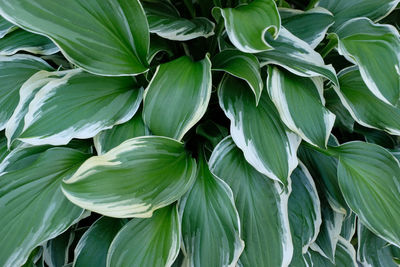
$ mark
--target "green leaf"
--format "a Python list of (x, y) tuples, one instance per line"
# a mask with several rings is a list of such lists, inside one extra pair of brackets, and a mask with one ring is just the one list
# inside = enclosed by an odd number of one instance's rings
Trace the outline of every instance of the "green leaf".
[(17, 26), (11, 23), (2, 17), (0, 15), (0, 38), (2, 38), (8, 34), (9, 33), (13, 31), (18, 28)]
[(316, 52), (305, 42), (294, 35), (283, 27), (282, 26), (276, 41), (271, 38), (267, 38), (274, 49), (256, 54), (259, 59), (262, 67), (263, 66), (270, 64), (278, 65), (299, 76), (306, 77), (324, 76), (335, 84), (338, 84), (335, 69), (330, 65), (325, 65), (323, 58)]
[(351, 212), (344, 220), (342, 225), (341, 230), (340, 236), (349, 241), (351, 241), (355, 233), (357, 224), (357, 217), (354, 212)]
[(349, 132), (353, 132), (354, 128), (354, 120), (351, 115), (348, 111), (343, 105), (339, 97), (338, 96), (335, 92), (333, 88), (328, 88), (324, 90), (324, 97), (326, 101), (325, 105), (331, 112), (335, 114), (336, 118), (335, 122), (335, 126), (346, 129)]
[(339, 41), (338, 50), (341, 55), (345, 56), (347, 60), (359, 66), (361, 76), (369, 89), (377, 98), (389, 104), (398, 105), (400, 100), (400, 39), (398, 30), (390, 25), (383, 25), (375, 24), (367, 18), (357, 18), (347, 22), (336, 31)]
[(185, 41), (201, 37), (208, 37), (214, 34), (214, 24), (206, 18), (201, 17), (197, 17), (190, 20), (185, 18), (182, 18), (179, 13), (171, 3), (166, 1), (164, 2), (160, 2), (154, 3), (144, 2), (143, 6), (146, 13), (151, 34), (152, 32), (164, 38), (177, 41)]
[(361, 142), (349, 142), (333, 150), (339, 154), (338, 178), (341, 190), (349, 206), (358, 216), (361, 222), (366, 226), (374, 233), (383, 239), (399, 247), (400, 247), (400, 229), (397, 224), (400, 220), (400, 168), (398, 160), (387, 150), (377, 145)]
[(255, 95), (256, 99), (256, 104), (258, 104), (263, 88), (263, 82), (261, 76), (260, 69), (260, 65), (257, 58), (253, 55), (244, 53), (240, 51), (231, 49), (228, 49), (223, 51), (216, 55), (213, 59), (212, 70), (220, 71), (224, 71), (238, 78), (245, 80), (248, 84)]
[(334, 89), (340, 98), (343, 104), (347, 109), (353, 118), (355, 120), (360, 124), (366, 127), (383, 130), (394, 135), (400, 135), (400, 109), (389, 104), (384, 101), (377, 98), (367, 87), (363, 80), (357, 67), (350, 67), (343, 70), (339, 73), (339, 77), (340, 87), (334, 87)]
[(272, 180), (260, 173), (247, 162), (241, 150), (236, 147), (231, 137), (225, 137), (214, 150), (209, 162), (210, 168), (213, 173), (222, 179), (231, 187), (234, 199), (240, 218), (241, 232), (241, 236), (245, 243), (245, 248), (239, 260), (239, 266), (254, 267), (277, 266), (287, 266), (291, 260), (293, 249), (288, 216), (288, 204), (289, 192), (283, 189), (280, 183)]
[(333, 15), (327, 10), (323, 8), (318, 7), (305, 11), (295, 9), (283, 8), (279, 8), (279, 12), (281, 17), (282, 23), (283, 26), (297, 37), (308, 43), (313, 49), (323, 40), (328, 29), (334, 22)]
[(73, 203), (92, 211), (112, 217), (151, 217), (154, 210), (168, 205), (179, 199), (190, 187), (195, 179), (196, 169), (196, 162), (185, 151), (183, 143), (164, 137), (149, 136), (130, 139), (101, 156), (94, 156), (87, 160), (70, 179), (63, 181), (63, 192)]
[(378, 0), (380, 1), (372, 0), (319, 0), (318, 5), (327, 9), (334, 14), (335, 23), (332, 29), (334, 30), (349, 20), (353, 18), (366, 17), (374, 21), (379, 20), (389, 14), (396, 6), (400, 1), (398, 0)]
[(136, 87), (133, 77), (108, 77), (96, 76), (77, 69), (58, 72), (41, 72), (34, 75), (20, 89), (20, 101), (12, 117), (7, 125), (7, 136), (11, 143), (15, 138), (34, 145), (46, 144), (59, 145), (66, 144), (73, 138), (91, 138), (104, 129), (108, 129), (117, 124), (124, 123), (132, 117), (139, 107), (142, 97), (142, 89), (132, 89)]
[(153, 134), (170, 137), (179, 140), (181, 140), (185, 133), (199, 121), (205, 113), (211, 94), (211, 88), (212, 84), (211, 77), (211, 63), (208, 57), (200, 61), (194, 62), (187, 56), (183, 56), (175, 60), (160, 65), (157, 70), (145, 91), (144, 98), (143, 119)]
[(112, 242), (108, 252), (107, 263), (107, 267), (114, 266), (171, 266), (178, 255), (180, 248), (181, 235), (180, 230), (180, 221), (176, 205), (171, 205), (161, 209), (157, 210), (151, 218), (142, 219), (134, 218), (123, 227)]
[(69, 250), (72, 244), (74, 237), (74, 232), (68, 230), (60, 235), (46, 242), (46, 243), (43, 247), (43, 261), (49, 266), (63, 266), (68, 264), (68, 260)]
[(346, 240), (341, 237), (339, 237), (336, 250), (334, 264), (330, 261), (317, 252), (310, 251), (309, 253), (312, 265), (310, 266), (316, 266), (333, 267), (337, 266), (346, 267), (355, 267), (359, 266), (356, 261), (356, 254), (354, 249), (350, 242)]
[(113, 128), (106, 130), (102, 131), (94, 137), (94, 145), (98, 154), (101, 155), (107, 152), (113, 148), (119, 145), (123, 142), (129, 139), (136, 137), (150, 135), (150, 133), (144, 122), (142, 118), (142, 112), (138, 111), (131, 120), (125, 123), (113, 126)]
[(301, 139), (293, 133), (287, 130), (283, 123), (280, 121), (279, 114), (266, 92), (262, 95), (258, 106), (256, 108), (254, 96), (248, 89), (248, 85), (243, 81), (231, 76), (225, 76), (219, 86), (218, 93), (220, 105), (231, 122), (230, 130), (232, 138), (238, 147), (242, 150), (247, 161), (256, 169), (270, 178), (281, 182), (286, 186), (288, 183), (288, 179), (291, 173), (296, 167), (298, 163), (296, 153), (298, 147)]
[[(2, 132), (1, 134), (0, 132), (0, 167), (3, 160), (9, 153), (7, 146), (7, 140)], [(1, 174), (1, 169), (0, 172)]]
[(54, 41), (69, 61), (92, 73), (103, 75), (110, 75), (117, 76), (144, 73), (147, 69), (147, 56), (149, 48), (149, 30), (147, 20), (143, 8), (138, 0), (111, 0), (107, 1), (89, 0), (83, 2), (79, 0), (60, 1), (46, 0), (0, 0), (0, 13), (3, 17), (26, 30), (46, 36)]
[(395, 255), (392, 254), (391, 248), (386, 241), (380, 238), (375, 235), (364, 226), (360, 222), (358, 225), (358, 259), (364, 266), (377, 267), (398, 267), (394, 260)]
[(271, 66), (268, 70), (267, 88), (271, 99), (274, 103), (280, 115), (281, 119), (289, 129), (296, 133), (304, 140), (311, 144), (322, 148), (326, 148), (329, 136), (334, 124), (335, 119), (335, 115), (324, 107), (323, 88), (323, 83), (321, 79), (313, 78), (315, 79), (300, 77), (285, 71), (279, 69)]
[(61, 191), (60, 185), (62, 179), (70, 177), (78, 167), (87, 157), (87, 155), (79, 151), (67, 148), (52, 148), (42, 153), (32, 162), (18, 169), (3, 173), (0, 180), (0, 222), (2, 226), (0, 229), (0, 235), (7, 246), (4, 246), (0, 251), (0, 266), (20, 266), (26, 261), (31, 251), (37, 246), (48, 240), (53, 238), (65, 231), (68, 227), (76, 222), (82, 214), (82, 209), (69, 202), (64, 196)]
[(28, 32), (21, 29), (18, 29), (8, 34), (0, 40), (0, 55), (12, 55), (20, 51), (28, 52), (30, 53), (42, 55), (49, 55), (57, 53), (59, 49), (51, 40), (46, 37)]
[(234, 203), (232, 191), (226, 183), (211, 173), (207, 163), (201, 154), (199, 160), (196, 180), (191, 189), (181, 200), (179, 210), (182, 220), (182, 229), (183, 249), (186, 256), (186, 261), (188, 266), (235, 266), (244, 248), (244, 243), (240, 238), (240, 219)]
[(94, 222), (86, 232), (83, 235), (76, 246), (74, 252), (74, 267), (79, 267), (96, 266), (101, 267), (106, 265), (107, 254), (112, 241), (118, 232), (124, 224), (123, 220), (105, 217), (102, 217)]
[(27, 55), (13, 55), (15, 56), (8, 57), (0, 56), (0, 105), (1, 109), (0, 116), (0, 130), (4, 129), (7, 122), (10, 118), (19, 101), (19, 89), (25, 81), (35, 73), (41, 70), (51, 70), (52, 68), (43, 60), (39, 58)]
[(265, 33), (271, 34), (273, 38), (276, 38), (280, 30), (280, 19), (278, 11), (274, 1), (272, 0), (255, 0), (249, 4), (240, 5), (235, 8), (214, 8), (212, 11), (214, 17), (219, 21), (223, 18), (225, 26), (225, 28), (230, 40), (235, 47), (243, 52), (250, 53), (254, 53), (272, 49), (272, 46), (264, 38)]

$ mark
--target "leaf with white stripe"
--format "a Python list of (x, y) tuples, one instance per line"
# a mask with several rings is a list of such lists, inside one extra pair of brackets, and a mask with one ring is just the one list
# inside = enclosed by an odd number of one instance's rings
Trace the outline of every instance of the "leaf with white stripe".
[(351, 212), (344, 220), (342, 225), (341, 230), (340, 236), (349, 241), (351, 241), (355, 233), (357, 224), (357, 217), (355, 213), (353, 212)]
[(136, 89), (137, 85), (132, 77), (106, 77), (89, 74), (78, 69), (59, 72), (47, 73), (39, 73), (24, 84), (21, 90), (21, 96), (19, 104), (7, 126), (11, 128), (8, 135), (11, 141), (15, 138), (34, 145), (48, 144), (55, 145), (61, 145), (66, 144), (74, 138), (91, 138), (101, 131), (110, 128), (114, 125), (126, 122), (137, 112), (142, 98), (143, 89)]
[(335, 115), (325, 108), (324, 104), (323, 89), (323, 83), (321, 79), (300, 77), (275, 67), (269, 67), (268, 72), (267, 88), (271, 99), (274, 103), (279, 113), (282, 120), (288, 128), (297, 134), (310, 144), (324, 148), (326, 148), (329, 137), (335, 121)]
[(108, 252), (106, 267), (119, 266), (164, 266), (168, 267), (172, 265), (180, 250), (181, 234), (180, 229), (181, 225), (176, 205), (171, 205), (164, 208), (157, 210), (151, 218), (141, 219), (143, 218), (135, 218), (130, 221), (121, 229), (112, 242)]
[(2, 38), (8, 34), (9, 33), (17, 29), (18, 27), (5, 19), (4, 18), (0, 16), (0, 38)]
[(311, 46), (304, 41), (300, 39), (283, 27), (282, 26), (280, 32), (276, 40), (270, 38), (269, 41), (274, 49), (256, 54), (262, 66), (269, 64), (278, 65), (299, 76), (306, 77), (311, 77), (322, 76), (330, 80), (335, 84), (338, 84), (335, 69), (330, 65), (325, 65), (324, 61), (320, 54), (314, 51)]
[(291, 260), (293, 249), (288, 216), (288, 205), (289, 191), (284, 190), (279, 182), (272, 180), (260, 173), (247, 162), (241, 150), (237, 148), (231, 137), (226, 137), (217, 146), (214, 150), (210, 159), (209, 163), (211, 171), (226, 182), (232, 190), (234, 199), (240, 218), (241, 232), (241, 236), (245, 243), (245, 248), (239, 260), (239, 266), (250, 267), (281, 266), (287, 266)]
[(275, 39), (280, 30), (280, 17), (275, 2), (272, 0), (255, 0), (248, 4), (243, 4), (233, 8), (214, 8), (212, 11), (214, 17), (219, 21), (223, 19), (226, 31), (230, 40), (235, 47), (241, 51), (247, 53), (254, 53), (272, 49), (272, 47), (264, 37), (265, 33), (269, 34)]
[(147, 58), (149, 47), (149, 28), (143, 8), (138, 0), (110, 0), (106, 1), (96, 0), (70, 0), (66, 1), (58, 0), (0, 0), (0, 14), (8, 20), (26, 30), (47, 36), (57, 44), (64, 55), (69, 61), (92, 73), (117, 76), (144, 73), (147, 69)]
[(398, 223), (400, 220), (400, 168), (399, 161), (387, 150), (377, 145), (356, 141), (343, 144), (336, 148), (331, 148), (334, 153), (338, 153), (339, 158), (338, 175), (340, 187), (346, 201), (351, 209), (355, 212), (362, 223), (378, 236), (392, 244), (400, 247), (400, 229)]
[(214, 23), (206, 18), (200, 17), (196, 17), (190, 20), (182, 17), (172, 4), (167, 1), (163, 2), (156, 2), (158, 3), (146, 2), (142, 3), (145, 10), (151, 34), (152, 32), (164, 38), (177, 41), (185, 41), (201, 37), (208, 37), (214, 34)]
[(361, 76), (360, 72), (357, 67), (350, 67), (343, 70), (339, 73), (339, 77), (340, 87), (333, 87), (336, 92), (339, 96), (343, 104), (347, 109), (353, 118), (355, 120), (360, 124), (366, 127), (383, 130), (393, 135), (400, 135), (400, 109), (379, 99), (368, 89)]
[(175, 60), (159, 65), (156, 72), (145, 91), (143, 109), (143, 119), (153, 134), (181, 140), (185, 133), (191, 129), (202, 117), (206, 111), (210, 99), (212, 82), (211, 77), (211, 63), (207, 55), (203, 60), (193, 62), (188, 56), (183, 56)]
[(27, 259), (32, 250), (44, 242), (57, 236), (63, 232), (71, 225), (75, 223), (81, 215), (83, 210), (68, 201), (62, 193), (60, 187), (62, 179), (70, 177), (79, 166), (88, 156), (82, 152), (68, 148), (52, 148), (36, 156), (35, 160), (18, 168), (2, 174), (0, 181), (0, 222), (2, 226), (0, 229), (0, 235), (2, 239), (7, 245), (0, 250), (0, 266), (21, 266)]
[(379, 99), (389, 104), (398, 105), (400, 101), (400, 35), (396, 28), (390, 25), (385, 25), (375, 24), (367, 18), (357, 18), (347, 22), (336, 31), (339, 41), (338, 50), (341, 55), (345, 56), (347, 60), (358, 65), (362, 77), (369, 90)]
[(343, 267), (357, 267), (358, 265), (356, 261), (356, 253), (351, 243), (341, 237), (339, 237), (337, 245), (336, 253), (335, 254), (334, 263), (327, 259), (317, 252), (311, 251), (309, 253), (312, 265), (318, 267), (322, 266), (327, 267), (334, 267), (338, 266)]
[(334, 22), (333, 15), (327, 10), (323, 8), (318, 7), (306, 11), (298, 10), (297, 9), (281, 8), (279, 10), (283, 26), (293, 34), (307, 43), (313, 48), (314, 48), (323, 40), (328, 29)]
[(258, 106), (256, 106), (254, 97), (246, 82), (231, 76), (225, 76), (219, 86), (218, 93), (220, 105), (231, 122), (230, 130), (232, 138), (238, 147), (242, 150), (247, 161), (256, 169), (270, 178), (281, 182), (285, 185), (288, 185), (288, 180), (291, 173), (296, 167), (298, 163), (296, 152), (301, 140), (298, 136), (288, 130), (280, 119), (279, 114), (271, 100), (269, 98), (267, 92), (264, 92), (260, 99)]
[(263, 88), (263, 82), (261, 76), (260, 65), (257, 58), (253, 55), (244, 53), (240, 51), (231, 49), (226, 49), (221, 52), (214, 57), (212, 61), (212, 70), (224, 71), (234, 76), (244, 80), (248, 83), (256, 98), (256, 104), (258, 104)]
[(59, 49), (50, 39), (44, 36), (35, 34), (21, 29), (18, 29), (8, 34), (0, 40), (0, 55), (12, 55), (20, 51), (22, 51), (40, 55), (49, 55), (57, 53)]
[(70, 179), (64, 181), (62, 188), (64, 193), (74, 204), (107, 216), (124, 218), (129, 217), (151, 217), (154, 210), (164, 207), (176, 201), (191, 187), (196, 175), (196, 161), (190, 157), (184, 148), (184, 144), (170, 138), (154, 136), (131, 138), (103, 155), (92, 157), (85, 162)]
[(197, 177), (190, 191), (182, 197), (180, 204), (179, 210), (182, 220), (182, 230), (183, 248), (185, 256), (185, 260), (188, 266), (235, 266), (244, 248), (244, 243), (240, 237), (240, 221), (238, 213), (235, 206), (232, 192), (228, 185), (210, 172), (208, 165), (203, 155), (200, 155), (198, 161)]
[(13, 55), (15, 56), (8, 57), (0, 56), (0, 108), (1, 106), (0, 115), (0, 130), (4, 129), (6, 124), (12, 115), (19, 101), (19, 91), (24, 82), (29, 79), (32, 75), (41, 70), (51, 70), (52, 68), (43, 60), (39, 58), (27, 55)]

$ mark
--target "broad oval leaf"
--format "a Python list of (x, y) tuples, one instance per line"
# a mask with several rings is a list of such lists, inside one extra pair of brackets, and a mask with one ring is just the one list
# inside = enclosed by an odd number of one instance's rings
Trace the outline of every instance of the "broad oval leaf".
[(298, 163), (296, 153), (298, 147), (301, 139), (293, 133), (288, 131), (284, 125), (280, 120), (279, 114), (266, 92), (262, 95), (258, 106), (255, 105), (254, 97), (245, 82), (231, 76), (225, 76), (219, 86), (218, 93), (220, 105), (226, 115), (231, 121), (231, 130), (232, 138), (238, 147), (242, 150), (247, 161), (256, 169), (270, 178), (281, 182), (286, 186), (288, 183), (288, 179), (291, 173), (296, 167)]
[(279, 113), (282, 120), (288, 128), (297, 134), (310, 144), (326, 149), (327, 142), (334, 124), (335, 119), (335, 115), (324, 107), (323, 88), (323, 82), (319, 79), (314, 78), (314, 80), (307, 78), (297, 76), (274, 67), (270, 67), (268, 71), (267, 89), (271, 99), (274, 103)]
[(374, 233), (392, 244), (400, 247), (400, 230), (398, 223), (400, 220), (400, 168), (398, 160), (387, 150), (377, 145), (357, 141), (344, 144), (332, 150), (338, 153), (339, 157), (338, 176), (340, 187), (346, 201), (351, 209), (357, 214), (360, 221)]
[(187, 56), (183, 56), (175, 60), (160, 65), (157, 70), (145, 91), (143, 109), (143, 119), (153, 134), (157, 135), (170, 137), (179, 140), (181, 140), (185, 133), (199, 121), (206, 111), (209, 100), (210, 100), (212, 83), (211, 78), (211, 63), (208, 57), (200, 61), (194, 62)]
[(311, 77), (322, 76), (330, 80), (335, 84), (338, 84), (335, 69), (330, 65), (325, 65), (323, 58), (316, 52), (304, 41), (295, 36), (282, 26), (280, 32), (276, 40), (266, 37), (274, 49), (255, 54), (259, 59), (262, 67), (268, 64), (278, 65), (299, 76), (306, 77)]
[(208, 165), (203, 156), (199, 156), (199, 160), (196, 180), (191, 189), (181, 200), (179, 210), (182, 220), (182, 230), (183, 248), (186, 259), (187, 266), (235, 266), (244, 248), (244, 244), (240, 237), (240, 219), (234, 203), (232, 191), (227, 184), (210, 172)]
[(289, 225), (288, 212), (288, 204), (289, 192), (282, 188), (279, 182), (272, 180), (260, 173), (247, 162), (241, 150), (237, 148), (231, 137), (226, 137), (217, 146), (213, 152), (209, 162), (210, 168), (213, 173), (222, 179), (231, 187), (238, 212), (240, 217), (241, 231), (241, 236), (245, 243), (245, 248), (239, 260), (239, 266), (252, 267), (279, 266), (288, 266), (292, 257), (293, 248)]
[(77, 205), (104, 215), (112, 217), (151, 217), (154, 210), (168, 205), (179, 199), (190, 187), (195, 179), (196, 169), (196, 162), (185, 151), (183, 143), (165, 137), (147, 136), (129, 139), (103, 155), (92, 157), (85, 162), (70, 179), (65, 180), (62, 187), (63, 191), (67, 198)]
[(57, 53), (59, 49), (51, 40), (44, 36), (35, 34), (25, 31), (21, 29), (18, 29), (8, 34), (0, 40), (0, 55), (12, 55), (20, 51), (23, 51), (35, 54), (44, 55), (49, 55)]
[(400, 38), (398, 30), (390, 25), (381, 25), (372, 23), (369, 19), (363, 18), (357, 18), (347, 22), (336, 31), (339, 41), (338, 50), (340, 54), (344, 56), (351, 62), (356, 63), (359, 67), (360, 73), (365, 83), (371, 92), (379, 99), (389, 104), (398, 105), (400, 100)]
[(343, 70), (339, 73), (339, 79), (340, 87), (334, 87), (334, 89), (340, 98), (343, 104), (347, 109), (353, 118), (360, 124), (366, 127), (383, 130), (394, 135), (400, 135), (400, 109), (385, 102), (377, 98), (367, 87), (363, 80), (357, 67), (351, 67)]
[(0, 252), (0, 266), (21, 266), (27, 259), (31, 251), (37, 246), (50, 239), (55, 237), (63, 232), (81, 216), (83, 210), (69, 202), (62, 193), (60, 187), (62, 179), (70, 177), (79, 166), (88, 156), (88, 155), (76, 150), (65, 148), (52, 148), (40, 154), (33, 162), (14, 170), (1, 174), (0, 181), (0, 220), (1, 224), (0, 233), (2, 239), (7, 245), (2, 248)]
[[(39, 73), (26, 82), (22, 88), (20, 101), (13, 115), (13, 119), (6, 124), (9, 129), (7, 135), (11, 142), (15, 138), (34, 145), (48, 144), (57, 145), (67, 144), (72, 138), (91, 138), (104, 129), (110, 129), (113, 125), (126, 122), (135, 114), (139, 107), (142, 97), (142, 89), (134, 89), (136, 85), (132, 77), (108, 77), (96, 76), (77, 69), (59, 72)], [(43, 79), (48, 83), (43, 83)]]
[(143, 6), (146, 13), (151, 34), (152, 32), (164, 38), (177, 41), (185, 41), (201, 37), (208, 37), (214, 34), (214, 24), (206, 18), (201, 17), (197, 17), (190, 20), (181, 17), (179, 13), (171, 3), (166, 1), (164, 2), (159, 2), (153, 3), (144, 1)]
[(143, 218), (135, 218), (128, 222), (119, 232), (111, 244), (108, 252), (107, 261), (107, 267), (118, 266), (171, 266), (178, 255), (180, 248), (181, 233), (180, 230), (180, 220), (176, 205), (171, 205), (164, 208), (157, 210), (151, 218), (141, 219)]
[(264, 38), (264, 34), (268, 32), (275, 39), (280, 30), (280, 17), (275, 2), (272, 0), (255, 0), (248, 4), (239, 5), (235, 8), (214, 8), (212, 12), (215, 18), (220, 21), (222, 16), (224, 22), (226, 31), (230, 40), (235, 47), (243, 52), (250, 53), (254, 53), (272, 49), (272, 47)]
[(15, 56), (8, 57), (0, 56), (0, 105), (1, 109), (0, 114), (0, 130), (4, 129), (6, 124), (12, 115), (19, 101), (19, 92), (20, 88), (25, 81), (29, 79), (32, 75), (41, 70), (51, 70), (52, 68), (43, 60), (39, 58), (27, 55), (13, 55)]
[(335, 23), (331, 30), (337, 29), (340, 26), (347, 21), (353, 18), (366, 17), (374, 21), (376, 21), (384, 17), (392, 11), (396, 7), (400, 0), (378, 0), (380, 1), (372, 0), (319, 0), (318, 5), (327, 9), (334, 14)]
[(256, 99), (256, 104), (258, 104), (263, 88), (263, 82), (261, 76), (260, 65), (257, 58), (253, 55), (244, 53), (240, 51), (231, 49), (227, 49), (222, 51), (213, 58), (213, 64), (212, 69), (219, 71), (224, 71), (234, 76), (242, 79), (246, 81), (255, 95)]
[(149, 48), (149, 30), (147, 20), (143, 8), (138, 0), (110, 0), (106, 1), (96, 0), (70, 0), (66, 2), (61, 0), (0, 0), (0, 13), (4, 18), (29, 31), (47, 36), (57, 44), (67, 59), (75, 64), (92, 73), (117, 76), (141, 73), (147, 71), (147, 56)]
[(296, 10), (298, 9), (280, 8), (279, 11), (283, 26), (297, 37), (308, 43), (313, 49), (323, 40), (328, 29), (334, 22), (333, 16), (330, 12), (323, 8), (318, 7), (306, 11)]
[(112, 241), (121, 228), (124, 226), (124, 221), (118, 219), (106, 217), (102, 217), (94, 222), (89, 228), (83, 235), (76, 246), (74, 252), (74, 258), (73, 267), (79, 267), (96, 266), (101, 267), (106, 266), (107, 254)]

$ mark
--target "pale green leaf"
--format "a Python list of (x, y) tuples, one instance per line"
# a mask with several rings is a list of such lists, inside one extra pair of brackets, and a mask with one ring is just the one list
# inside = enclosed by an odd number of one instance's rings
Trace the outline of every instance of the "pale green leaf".
[(390, 25), (383, 25), (375, 24), (367, 18), (357, 18), (347, 22), (336, 31), (339, 40), (338, 49), (339, 53), (344, 56), (351, 62), (356, 63), (359, 67), (360, 73), (365, 83), (371, 92), (379, 99), (389, 104), (398, 105), (400, 100), (400, 38), (398, 30)]
[(296, 152), (301, 140), (298, 136), (288, 130), (280, 120), (279, 113), (265, 91), (262, 95), (258, 106), (256, 106), (254, 97), (252, 93), (249, 89), (247, 83), (231, 76), (225, 76), (219, 86), (218, 93), (220, 105), (231, 122), (230, 130), (232, 138), (238, 147), (242, 150), (247, 161), (256, 169), (270, 178), (281, 182), (286, 186), (288, 183), (288, 179), (291, 173), (296, 167), (298, 163)]
[(50, 0), (0, 0), (0, 13), (3, 17), (26, 30), (47, 36), (56, 43), (69, 61), (92, 73), (117, 76), (144, 73), (147, 69), (147, 56), (149, 48), (149, 30), (147, 20), (143, 8), (138, 0), (110, 0), (106, 1), (96, 0), (88, 0), (84, 1), (78, 0), (58, 1)]
[(211, 94), (211, 63), (208, 57), (200, 61), (194, 62), (187, 56), (183, 56), (175, 60), (160, 65), (157, 70), (145, 91), (144, 98), (143, 117), (144, 121), (153, 134), (170, 137), (179, 140), (183, 137), (185, 133), (193, 127), (202, 117), (206, 111)]
[(264, 38), (265, 33), (269, 34), (275, 39), (280, 30), (280, 17), (275, 2), (272, 0), (255, 0), (248, 4), (243, 4), (233, 8), (214, 8), (212, 12), (215, 18), (220, 21), (223, 17), (225, 28), (230, 40), (235, 47), (243, 52), (250, 53), (254, 53), (272, 49), (272, 47)]
[(245, 243), (245, 248), (239, 260), (239, 266), (252, 267), (279, 266), (287, 266), (291, 260), (293, 251), (292, 241), (290, 231), (288, 215), (288, 204), (289, 192), (282, 187), (279, 182), (272, 180), (260, 173), (247, 162), (241, 150), (236, 147), (231, 137), (225, 137), (214, 150), (209, 162), (211, 171), (226, 182), (232, 190), (235, 202), (240, 218), (241, 232), (241, 236)]
[(324, 107), (323, 88), (323, 83), (321, 79), (313, 78), (315, 79), (300, 77), (285, 71), (279, 69), (275, 67), (270, 67), (268, 71), (267, 89), (271, 99), (275, 105), (280, 115), (281, 119), (289, 129), (296, 133), (304, 140), (311, 144), (325, 149), (334, 123), (336, 116)]
[(0, 235), (5, 245), (0, 251), (0, 265), (13, 267), (22, 265), (27, 259), (31, 251), (37, 246), (50, 239), (55, 237), (63, 232), (79, 218), (82, 213), (82, 209), (69, 202), (62, 193), (60, 186), (62, 179), (70, 177), (79, 166), (88, 156), (88, 155), (76, 150), (65, 148), (52, 148), (38, 155), (34, 161), (19, 168), (2, 174), (0, 181), (0, 222), (2, 226), (0, 229)]
[(120, 266), (171, 266), (178, 255), (180, 248), (181, 237), (180, 226), (180, 220), (176, 205), (171, 205), (161, 209), (157, 210), (151, 218), (142, 219), (140, 218), (134, 218), (123, 227), (112, 242), (108, 252), (107, 261), (107, 267)]
[(7, 136), (11, 142), (16, 138), (28, 143), (36, 145), (45, 144), (59, 145), (66, 144), (73, 138), (91, 138), (104, 129), (109, 129), (114, 125), (126, 122), (135, 114), (139, 107), (142, 97), (142, 89), (137, 89), (133, 77), (106, 77), (89, 74), (78, 69), (58, 72), (39, 72), (23, 85), (20, 91), (20, 101), (12, 117), (7, 125)]
[(214, 57), (213, 60), (212, 70), (224, 71), (234, 76), (244, 80), (248, 83), (256, 98), (256, 104), (258, 104), (263, 88), (263, 82), (261, 76), (260, 69), (260, 65), (257, 58), (253, 55), (244, 53), (240, 51), (231, 49), (228, 49), (221, 52)]
[(196, 169), (195, 160), (191, 158), (185, 150), (183, 143), (164, 137), (149, 136), (130, 139), (101, 156), (94, 156), (87, 160), (70, 179), (63, 181), (63, 192), (73, 203), (92, 211), (112, 217), (151, 217), (154, 210), (168, 205), (179, 199), (190, 187), (195, 179)]

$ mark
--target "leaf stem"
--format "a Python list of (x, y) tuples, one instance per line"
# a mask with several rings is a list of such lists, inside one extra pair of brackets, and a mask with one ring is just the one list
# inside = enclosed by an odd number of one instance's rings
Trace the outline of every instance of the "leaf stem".
[(336, 38), (330, 38), (328, 44), (324, 47), (320, 53), (323, 58), (325, 58), (333, 49), (337, 47), (338, 42)]
[(323, 149), (319, 147), (312, 145), (306, 142), (303, 142), (303, 145), (307, 147), (317, 151), (327, 156), (336, 157), (338, 157), (338, 153), (335, 151), (335, 147), (329, 146), (328, 145), (328, 149)]
[(214, 35), (212, 38), (210, 46), (210, 51), (212, 56), (216, 54), (216, 52), (218, 40), (219, 35), (220, 35), (224, 28), (224, 22), (222, 16), (218, 19), (218, 20)]

